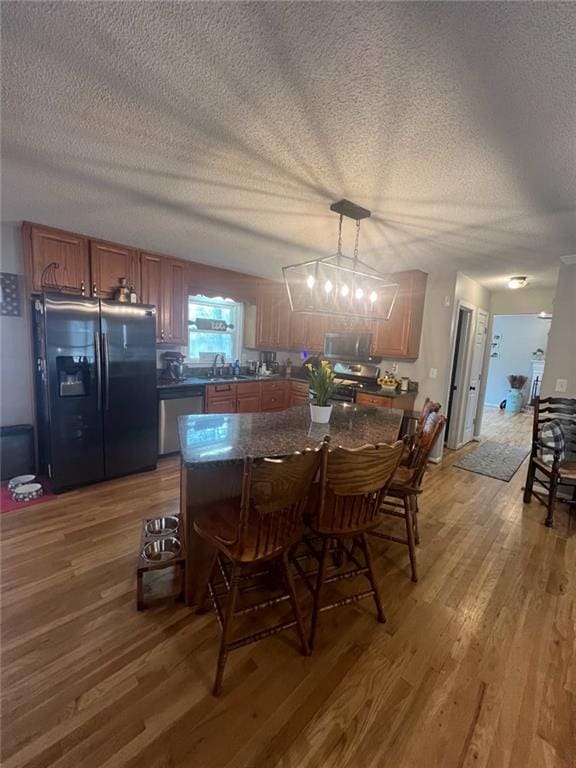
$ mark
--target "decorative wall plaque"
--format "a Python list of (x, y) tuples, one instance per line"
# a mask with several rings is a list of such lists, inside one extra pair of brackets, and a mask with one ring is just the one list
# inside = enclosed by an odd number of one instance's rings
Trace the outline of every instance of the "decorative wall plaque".
[(0, 273), (0, 315), (11, 316), (21, 316), (21, 304), (19, 278), (19, 274), (4, 273)]

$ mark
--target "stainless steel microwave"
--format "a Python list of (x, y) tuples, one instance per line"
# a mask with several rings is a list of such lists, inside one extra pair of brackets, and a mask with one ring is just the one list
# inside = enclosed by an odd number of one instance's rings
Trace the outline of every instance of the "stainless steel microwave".
[(368, 333), (341, 333), (335, 332), (325, 334), (324, 351), (324, 356), (330, 359), (350, 361), (366, 361), (370, 359), (370, 354), (372, 338), (372, 334)]

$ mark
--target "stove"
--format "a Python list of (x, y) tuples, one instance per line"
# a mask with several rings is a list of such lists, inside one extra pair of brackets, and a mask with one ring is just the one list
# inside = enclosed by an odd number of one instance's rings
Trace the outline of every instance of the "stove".
[(377, 365), (336, 361), (333, 365), (337, 387), (336, 391), (333, 397), (334, 400), (346, 402), (354, 402), (356, 393), (358, 391), (366, 388), (373, 389), (377, 387), (377, 380), (380, 373), (380, 369)]

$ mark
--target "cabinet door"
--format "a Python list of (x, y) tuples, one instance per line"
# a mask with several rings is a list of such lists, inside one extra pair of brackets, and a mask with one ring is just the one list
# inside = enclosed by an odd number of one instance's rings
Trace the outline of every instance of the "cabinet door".
[(289, 400), (287, 385), (290, 382), (272, 382), (269, 384), (263, 382), (261, 394), (261, 411), (282, 410), (288, 407)]
[(256, 340), (256, 347), (268, 349), (288, 349), (290, 345), (290, 308), (284, 285), (268, 285), (259, 287), (257, 295)]
[(156, 306), (156, 337), (157, 341), (163, 341), (162, 312), (162, 257), (158, 255), (146, 253), (140, 253), (141, 271), (141, 295), (142, 303)]
[(133, 287), (140, 298), (140, 257), (137, 250), (124, 246), (101, 241), (90, 241), (91, 292), (92, 296), (103, 298), (113, 298), (121, 277), (125, 277), (129, 287)]
[(88, 292), (90, 276), (88, 239), (80, 235), (26, 222), (23, 225), (23, 238), (28, 288), (30, 292), (49, 291), (51, 286), (60, 288), (63, 292), (83, 295)]
[(226, 397), (210, 399), (207, 403), (206, 412), (209, 413), (237, 413), (237, 403), (236, 396), (231, 397)]
[(163, 341), (173, 344), (187, 345), (188, 341), (186, 264), (178, 260), (167, 258), (162, 258), (162, 317)]
[(392, 276), (399, 282), (399, 291), (389, 321), (378, 321), (375, 325), (374, 354), (389, 358), (397, 358), (414, 359), (418, 357), (421, 333), (427, 275), (419, 271), (410, 271), (396, 274)]
[(326, 318), (322, 316), (307, 315), (307, 345), (309, 350), (320, 352), (324, 352), (324, 341), (326, 325)]
[(237, 413), (255, 413), (260, 411), (260, 394), (245, 394), (237, 396)]

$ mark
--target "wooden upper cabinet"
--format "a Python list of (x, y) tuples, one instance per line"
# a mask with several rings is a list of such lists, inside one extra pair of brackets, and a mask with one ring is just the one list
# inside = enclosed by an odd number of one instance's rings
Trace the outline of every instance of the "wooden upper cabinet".
[(414, 270), (393, 274), (394, 279), (399, 283), (399, 292), (389, 320), (385, 321), (381, 320), (375, 323), (375, 333), (373, 341), (373, 354), (384, 358), (403, 359), (417, 359), (419, 351), (427, 276), (424, 272)]
[[(89, 292), (90, 275), (88, 239), (80, 235), (27, 222), (23, 223), (23, 239), (28, 287), (30, 292), (50, 291), (49, 283), (66, 293), (84, 294)], [(44, 273), (44, 285), (42, 279)], [(50, 270), (50, 265), (54, 265)]]
[(282, 284), (268, 284), (259, 286), (257, 294), (256, 343), (256, 347), (268, 349), (288, 349), (290, 344), (290, 309), (286, 290)]
[(167, 343), (183, 345), (188, 345), (187, 300), (188, 296), (187, 277), (187, 263), (179, 260), (163, 257), (161, 261), (162, 279), (161, 277), (162, 291), (161, 320), (161, 340)]
[(290, 312), (290, 321), (289, 348), (316, 352), (323, 351), (324, 347), (324, 339), (326, 327), (326, 317), (321, 315), (316, 315), (304, 313), (296, 313)]
[(91, 295), (103, 298), (114, 298), (115, 291), (118, 287), (120, 277), (125, 277), (129, 286), (134, 288), (140, 301), (140, 256), (138, 251), (129, 247), (103, 241), (90, 240), (91, 289)]
[(163, 319), (162, 314), (162, 262), (164, 257), (154, 254), (142, 252), (140, 255), (141, 275), (141, 299), (142, 303), (156, 306), (156, 335), (157, 341), (162, 341), (162, 323)]

